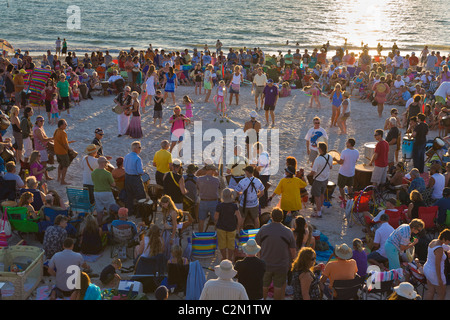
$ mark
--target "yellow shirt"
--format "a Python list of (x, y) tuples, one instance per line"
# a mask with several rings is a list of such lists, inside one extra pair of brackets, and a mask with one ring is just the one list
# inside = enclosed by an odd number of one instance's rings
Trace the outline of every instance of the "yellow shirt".
[(296, 177), (291, 178), (285, 178), (281, 179), (279, 183), (274, 192), (276, 194), (281, 195), (281, 201), (280, 206), (282, 210), (288, 211), (292, 211), (301, 210), (302, 208), (300, 189), (304, 188), (308, 185), (304, 181)]
[(158, 172), (165, 173), (170, 171), (170, 169), (169, 164), (172, 163), (172, 155), (168, 150), (162, 149), (155, 153), (153, 160), (156, 164), (156, 168)]
[(55, 130), (54, 135), (54, 153), (57, 155), (61, 155), (68, 154), (68, 140), (66, 132), (63, 130), (59, 128)]

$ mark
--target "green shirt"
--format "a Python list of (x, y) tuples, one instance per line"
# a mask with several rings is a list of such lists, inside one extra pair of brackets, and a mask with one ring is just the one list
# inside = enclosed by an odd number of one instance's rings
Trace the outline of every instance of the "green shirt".
[(69, 97), (69, 83), (66, 79), (64, 82), (59, 81), (57, 84), (57, 88), (59, 89), (59, 95), (62, 97)]
[(94, 192), (111, 192), (111, 186), (114, 182), (114, 180), (111, 173), (105, 169), (101, 169), (97, 168), (91, 174), (92, 179), (94, 186)]

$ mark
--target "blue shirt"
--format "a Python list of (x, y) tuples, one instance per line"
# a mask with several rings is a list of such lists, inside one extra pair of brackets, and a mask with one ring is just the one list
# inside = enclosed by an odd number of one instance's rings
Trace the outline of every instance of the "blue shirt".
[(111, 222), (111, 227), (118, 227), (122, 225), (129, 225), (131, 226), (133, 230), (133, 234), (136, 235), (137, 233), (137, 228), (135, 223), (131, 221), (119, 220), (115, 220)]
[(450, 210), (450, 196), (449, 198), (443, 197), (435, 202), (433, 205), (433, 206), (437, 206), (439, 207), (438, 216), (437, 220), (438, 224), (444, 224), (446, 220), (447, 212), (447, 210)]
[(128, 153), (124, 158), (124, 169), (126, 174), (133, 175), (139, 175), (144, 174), (142, 163), (142, 160), (137, 153), (133, 152)]
[(402, 97), (404, 101), (408, 101), (411, 97), (411, 94), (408, 90), (406, 91), (402, 94)]
[(415, 178), (417, 179), (412, 180), (408, 189), (408, 193), (410, 193), (414, 190), (416, 190), (420, 192), (424, 192), (426, 188), (424, 179), (421, 177)]

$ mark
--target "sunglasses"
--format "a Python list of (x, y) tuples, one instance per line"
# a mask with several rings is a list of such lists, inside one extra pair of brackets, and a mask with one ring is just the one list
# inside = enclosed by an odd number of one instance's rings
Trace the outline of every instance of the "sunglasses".
[(320, 122), (314, 122), (314, 124), (320, 124)]

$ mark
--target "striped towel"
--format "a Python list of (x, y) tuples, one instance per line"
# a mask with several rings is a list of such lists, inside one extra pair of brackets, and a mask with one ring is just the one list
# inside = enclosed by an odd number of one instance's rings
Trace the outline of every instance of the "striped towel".
[(30, 93), (30, 105), (39, 105), (42, 98), (42, 92), (45, 87), (47, 81), (51, 75), (52, 71), (48, 69), (39, 68), (35, 68), (32, 72), (29, 78), (28, 85), (29, 83), (28, 89)]
[(366, 283), (367, 283), (368, 290), (371, 291), (372, 289), (376, 289), (376, 284), (378, 283), (390, 281), (395, 280), (400, 280), (400, 281), (404, 280), (404, 275), (402, 267), (397, 269), (395, 269), (387, 271), (381, 272), (373, 271), (369, 272), (369, 276)]

